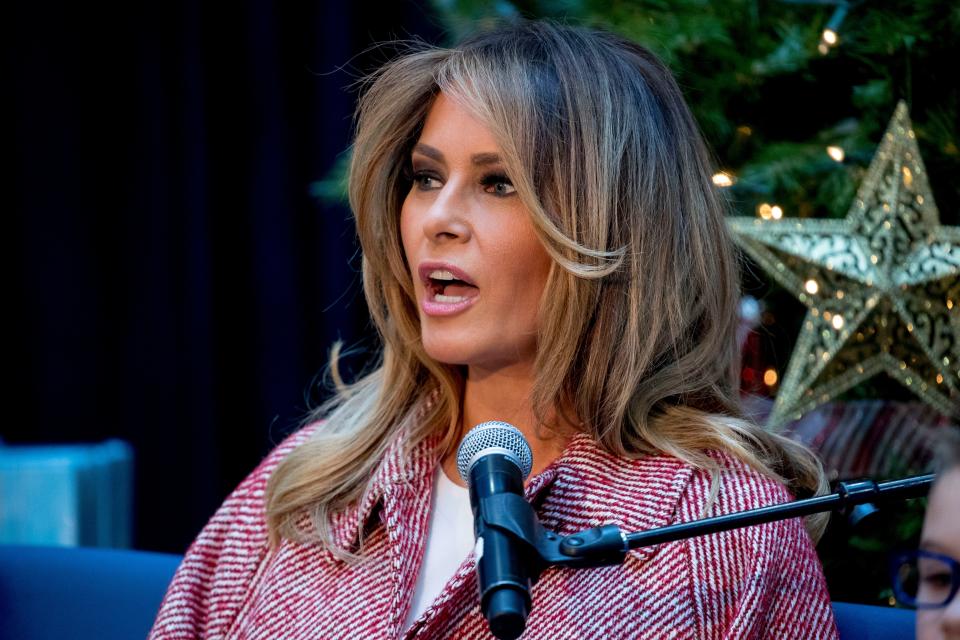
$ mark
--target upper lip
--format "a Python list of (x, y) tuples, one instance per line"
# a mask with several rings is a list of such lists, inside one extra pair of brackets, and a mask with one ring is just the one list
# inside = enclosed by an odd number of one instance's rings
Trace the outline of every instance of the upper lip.
[(430, 283), (430, 274), (437, 270), (445, 270), (451, 272), (456, 279), (461, 280), (467, 284), (476, 287), (476, 283), (469, 274), (458, 267), (449, 263), (441, 262), (426, 261), (421, 263), (418, 268), (418, 273), (422, 281), (426, 284)]

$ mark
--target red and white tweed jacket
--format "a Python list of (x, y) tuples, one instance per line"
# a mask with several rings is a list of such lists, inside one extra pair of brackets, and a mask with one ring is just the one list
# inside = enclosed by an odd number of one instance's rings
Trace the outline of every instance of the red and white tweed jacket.
[[(402, 629), (423, 552), (437, 454), (427, 442), (406, 456), (396, 444), (384, 459), (366, 496), (352, 509), (332, 521), (336, 545), (353, 550), (361, 533), (366, 530), (365, 561), (348, 565), (317, 546), (283, 542), (276, 551), (268, 551), (263, 502), (265, 483), (278, 462), (319, 427), (312, 424), (289, 437), (230, 495), (190, 547), (169, 588), (150, 636), (151, 640), (198, 638), (247, 640), (365, 638), (492, 638), (480, 613), (473, 561), (469, 556), (438, 597), (409, 630)], [(523, 638), (678, 638), (694, 640), (728, 638), (824, 639), (838, 637), (820, 564), (799, 518), (632, 551), (623, 565), (598, 569), (547, 569), (532, 589), (533, 606)], [(536, 505), (544, 526), (564, 534), (610, 522), (631, 532), (699, 518), (709, 492), (709, 475), (666, 455), (628, 461), (602, 452), (587, 436), (576, 436), (561, 457), (528, 483), (525, 495)], [(725, 474), (714, 515), (790, 500), (784, 487), (735, 462)]]

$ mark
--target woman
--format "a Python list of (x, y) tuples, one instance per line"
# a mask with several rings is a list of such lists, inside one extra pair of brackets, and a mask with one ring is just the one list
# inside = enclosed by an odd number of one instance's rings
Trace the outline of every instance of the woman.
[[(819, 490), (823, 474), (808, 451), (740, 419), (737, 401), (737, 275), (720, 200), (711, 185), (707, 150), (669, 72), (647, 50), (610, 34), (540, 22), (523, 22), (475, 36), (455, 49), (422, 48), (402, 56), (375, 74), (361, 100), (350, 177), (350, 197), (363, 250), (364, 290), (383, 343), (382, 364), (315, 414), (232, 494), (191, 547), (164, 601), (151, 637), (333, 638), (338, 637), (490, 637), (478, 608), (467, 497), (455, 470), (454, 452), (465, 431), (479, 422), (497, 418), (518, 426), (532, 446), (535, 463), (526, 491), (545, 526), (562, 534), (609, 522), (631, 531), (777, 502)], [(591, 570), (547, 569), (534, 587), (525, 637), (830, 638), (836, 635), (819, 562), (801, 522), (770, 524), (630, 553), (623, 566)]]

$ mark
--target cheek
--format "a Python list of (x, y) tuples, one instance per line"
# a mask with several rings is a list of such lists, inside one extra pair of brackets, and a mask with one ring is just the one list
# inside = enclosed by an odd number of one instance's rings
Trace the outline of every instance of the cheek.
[(521, 264), (530, 285), (530, 293), (539, 300), (547, 280), (552, 264), (552, 259), (547, 252), (542, 243), (530, 226), (522, 238), (522, 244), (520, 248)]
[(917, 611), (916, 616), (916, 634), (917, 640), (938, 640), (943, 637), (941, 634), (940, 624), (943, 609), (922, 609)]
[(402, 248), (409, 268), (411, 269), (416, 260), (415, 249), (416, 251), (416, 239), (419, 235), (416, 223), (416, 216), (412, 206), (408, 205), (408, 199), (405, 199), (401, 209), (399, 224)]
[(409, 247), (409, 239), (411, 234), (412, 218), (411, 208), (408, 204), (408, 199), (404, 199), (401, 209), (399, 220), (399, 226), (403, 248), (406, 253)]
[(501, 244), (498, 261), (507, 272), (505, 276), (511, 284), (509, 288), (512, 300), (524, 311), (525, 320), (534, 321), (539, 310), (543, 292), (552, 264), (552, 260), (533, 230), (532, 225), (528, 223), (521, 225), (511, 225), (500, 238)]

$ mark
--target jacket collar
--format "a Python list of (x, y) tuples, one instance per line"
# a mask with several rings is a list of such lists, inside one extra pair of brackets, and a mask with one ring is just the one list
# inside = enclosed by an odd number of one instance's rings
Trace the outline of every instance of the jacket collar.
[(336, 547), (346, 552), (355, 552), (362, 540), (364, 533), (376, 525), (372, 518), (379, 510), (385, 496), (395, 487), (414, 489), (429, 496), (433, 470), (439, 461), (440, 453), (438, 447), (439, 437), (429, 437), (417, 443), (408, 451), (405, 445), (409, 441), (408, 428), (401, 428), (399, 435), (393, 438), (360, 500), (343, 510), (332, 515), (331, 520), (332, 539)]
[[(630, 459), (612, 455), (603, 450), (587, 434), (578, 434), (571, 439), (561, 456), (528, 482), (525, 488), (525, 498), (537, 506), (544, 526), (563, 535), (605, 524), (616, 524), (628, 533), (667, 525), (675, 521), (681, 496), (693, 473), (692, 467), (675, 458), (663, 454)], [(358, 502), (333, 516), (331, 523), (334, 544), (344, 551), (356, 551), (365, 533), (377, 525), (373, 518), (379, 511), (387, 494), (394, 491), (410, 492), (408, 496), (426, 499), (432, 494), (433, 472), (440, 460), (439, 435), (420, 441), (407, 451), (407, 433), (404, 429), (390, 444), (366, 491)], [(640, 550), (640, 557), (647, 557), (653, 549)]]

